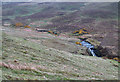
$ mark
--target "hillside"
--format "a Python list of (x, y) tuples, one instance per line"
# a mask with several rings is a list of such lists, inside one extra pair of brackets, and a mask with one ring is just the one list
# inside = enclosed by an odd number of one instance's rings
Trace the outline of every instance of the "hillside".
[[(62, 45), (69, 45), (68, 41), (65, 40), (64, 37), (57, 38), (52, 35), (51, 36), (48, 34), (42, 34), (43, 38), (38, 37), (37, 40), (35, 35), (37, 35), (33, 31), (32, 34), (23, 30), (22, 29), (22, 33), (19, 35), (20, 36), (16, 35), (6, 28), (6, 29), (3, 34), (3, 54), (2, 58), (3, 60), (1, 64), (0, 62), (0, 66), (3, 65), (2, 70), (3, 77), (1, 77), (5, 80), (28, 80), (78, 80), (87, 80), (94, 79), (113, 80), (118, 79), (118, 65), (117, 61), (106, 59), (106, 60), (101, 58), (89, 56), (85, 56), (78, 54), (73, 54), (68, 51), (65, 51), (53, 48), (48, 47), (43, 45), (42, 42), (43, 41), (47, 40), (49, 44), (51, 39), (52, 42), (55, 38), (57, 40), (61, 39), (60, 42), (63, 42)], [(28, 37), (32, 35), (34, 34), (34, 37), (31, 37), (31, 39), (25, 39), (24, 37), (26, 36)], [(19, 29), (15, 30), (12, 29), (13, 31), (18, 33), (20, 30)], [(22, 34), (23, 32), (25, 36), (23, 37)], [(51, 38), (54, 37), (54, 39)]]
[[(67, 2), (65, 3), (61, 2), (57, 3), (53, 2), (37, 3), (30, 3), (26, 2), (21, 3), (14, 2), (10, 3), (3, 3), (2, 8), (2, 23), (3, 27), (1, 29), (3, 33), (2, 42), (2, 62), (0, 62), (0, 68), (2, 68), (3, 74), (3, 80), (92, 80), (118, 80), (118, 62), (112, 59), (118, 58), (118, 24), (117, 8), (118, 4), (116, 3), (82, 3), (84, 2), (78, 3)], [(83, 41), (79, 38), (86, 39), (92, 39), (94, 44), (96, 42), (100, 43), (99, 46), (96, 46), (99, 50), (102, 57), (97, 57), (91, 56), (87, 51), (88, 48), (81, 45), (76, 44), (76, 42)], [(73, 32), (84, 28), (89, 34), (81, 34), (77, 36), (74, 35)], [(58, 32), (59, 36), (49, 32), (39, 32), (39, 30), (48, 30), (52, 32)], [(26, 28), (23, 26), (16, 26), (17, 23), (21, 23), (21, 24), (30, 26), (32, 28)], [(101, 52), (99, 47), (102, 47), (103, 49)], [(11, 26), (4, 26), (9, 24)], [(88, 43), (92, 44), (91, 42)]]

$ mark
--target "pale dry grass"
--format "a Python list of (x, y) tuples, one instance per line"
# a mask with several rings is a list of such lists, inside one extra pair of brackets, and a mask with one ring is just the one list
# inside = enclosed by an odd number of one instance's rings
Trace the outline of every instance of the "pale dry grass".
[(10, 63), (0, 62), (0, 66), (1, 66), (12, 69), (25, 70), (35, 70), (38, 71), (36, 70), (41, 69), (44, 70), (48, 68), (38, 65), (36, 65), (28, 63), (18, 64), (19, 63), (15, 64)]

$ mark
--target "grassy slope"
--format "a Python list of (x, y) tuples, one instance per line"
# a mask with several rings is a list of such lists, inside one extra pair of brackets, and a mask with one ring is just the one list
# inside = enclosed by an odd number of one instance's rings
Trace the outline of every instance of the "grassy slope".
[[(22, 38), (19, 38), (3, 34), (3, 62), (7, 64), (11, 65), (11, 66), (7, 68), (3, 66), (2, 68), (3, 70), (3, 79), (5, 80), (10, 79), (8, 80), (17, 79), (38, 79), (40, 80), (45, 79), (49, 79), (58, 80), (63, 79), (61, 80), (74, 79), (113, 79), (117, 79), (118, 73), (118, 68), (113, 65), (117, 65), (117, 62), (110, 60), (105, 60), (101, 58), (85, 56), (72, 54), (68, 52), (58, 50), (46, 47), (41, 44), (38, 45), (37, 43), (31, 42)], [(18, 69), (14, 69), (17, 67), (18, 65)], [(24, 67), (26, 66), (27, 68)]]
[[(110, 60), (105, 60), (100, 58), (85, 56), (80, 55), (72, 54), (68, 52), (62, 51), (55, 49), (49, 48), (40, 44), (38, 46), (38, 44), (24, 39), (6, 35), (4, 33), (3, 42), (3, 62), (10, 65), (12, 67), (5, 68), (7, 67), (3, 67), (3, 79), (58, 79), (56, 80), (62, 79), (66, 80), (67, 79), (110, 79), (117, 79), (118, 73), (118, 68), (114, 66), (118, 65), (117, 64), (117, 62)], [(85, 23), (83, 22), (82, 24), (81, 20), (89, 17), (90, 18), (98, 18), (95, 20), (101, 21), (104, 19), (99, 16), (103, 16), (102, 13), (98, 14), (97, 17), (93, 17), (94, 14), (96, 14), (96, 11), (95, 13), (90, 10), (83, 10), (84, 12), (83, 14), (81, 13), (76, 11), (67, 15), (61, 16), (63, 17), (53, 18), (54, 19), (55, 19), (55, 23), (60, 23), (56, 26), (63, 27), (67, 27), (68, 22), (72, 24), (70, 25), (77, 24), (81, 26)], [(24, 5), (23, 6), (14, 8), (19, 10), (12, 15), (8, 16), (5, 16), (9, 18), (13, 18), (16, 16), (28, 16), (35, 13), (39, 12), (39, 11), (35, 5), (34, 7), (34, 5), (27, 9), (29, 11), (23, 14), (22, 13)], [(72, 11), (74, 10), (74, 7), (73, 10), (67, 5), (63, 4), (63, 5), (65, 9), (60, 10), (65, 12)], [(46, 9), (41, 8), (39, 9), (43, 9), (45, 11), (49, 10), (48, 12), (56, 8), (47, 9), (47, 7), (44, 8)], [(18, 66), (18, 67), (22, 67), (19, 69), (14, 69)], [(59, 26), (59, 24), (64, 25), (66, 25), (66, 26)], [(55, 5), (59, 8), (60, 5)], [(84, 14), (84, 13), (89, 12), (89, 14)], [(14, 10), (12, 8), (8, 10)], [(92, 7), (87, 7), (87, 9), (90, 8)], [(98, 7), (96, 10), (97, 10), (100, 8)], [(97, 11), (98, 13), (102, 11)], [(50, 27), (50, 28), (54, 26), (56, 25), (54, 25)], [(61, 19), (61, 18), (65, 18), (66, 19)], [(77, 26), (75, 26), (76, 28), (77, 30)], [(51, 19), (50, 21), (47, 22), (51, 22)], [(6, 9), (5, 12), (7, 11), (8, 12)], [(72, 28), (69, 26), (68, 26), (68, 27)], [(20, 8), (20, 12), (19, 9), (19, 8)], [(42, 15), (38, 16), (39, 17)], [(101, 18), (100, 20), (99, 17)], [(54, 24), (54, 21), (52, 21), (53, 22)], [(13, 61), (18, 61), (16, 62)], [(24, 67), (26, 66), (27, 68)], [(105, 18), (107, 20), (109, 19), (107, 19)]]
[[(2, 31), (0, 29), (0, 63), (2, 60)], [(0, 68), (0, 81), (2, 81), (2, 68)]]

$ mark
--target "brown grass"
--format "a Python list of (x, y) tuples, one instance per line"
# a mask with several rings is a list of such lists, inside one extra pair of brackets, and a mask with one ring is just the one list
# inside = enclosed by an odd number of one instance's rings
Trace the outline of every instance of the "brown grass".
[(39, 65), (29, 64), (30, 63), (18, 64), (19, 63), (15, 64), (8, 63), (2, 62), (0, 62), (0, 66), (1, 66), (12, 69), (25, 70), (33, 70), (44, 69), (42, 70), (48, 69), (44, 67)]

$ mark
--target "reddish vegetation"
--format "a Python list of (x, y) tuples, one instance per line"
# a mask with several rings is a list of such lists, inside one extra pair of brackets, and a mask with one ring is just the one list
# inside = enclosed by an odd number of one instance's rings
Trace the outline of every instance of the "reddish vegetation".
[(4, 66), (4, 67), (12, 69), (25, 70), (32, 70), (43, 69), (47, 69), (43, 67), (44, 66), (30, 64), (29, 63), (27, 64), (28, 63), (20, 64), (14, 61), (16, 63), (14, 64), (10, 63), (0, 62), (0, 66)]

